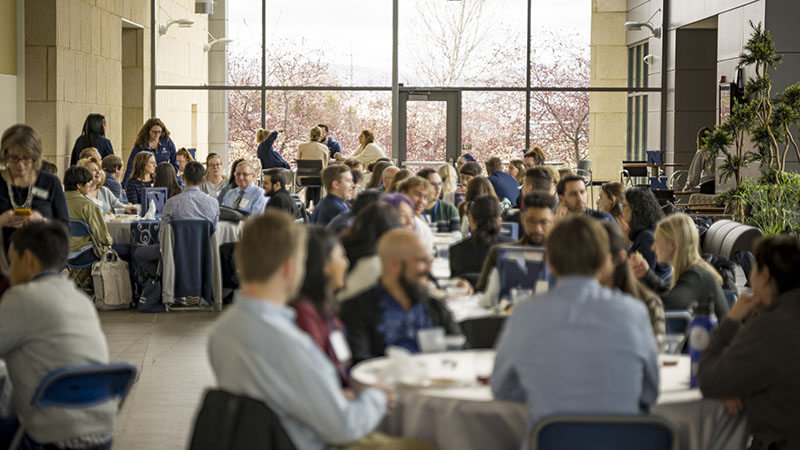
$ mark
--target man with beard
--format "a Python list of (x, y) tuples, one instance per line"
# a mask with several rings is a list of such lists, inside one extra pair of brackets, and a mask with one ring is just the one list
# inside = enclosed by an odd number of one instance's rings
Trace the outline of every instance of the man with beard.
[(556, 188), (560, 204), (556, 214), (557, 220), (571, 214), (585, 214), (593, 218), (601, 220), (607, 220), (616, 223), (613, 217), (607, 213), (587, 208), (586, 183), (582, 176), (575, 175), (569, 175), (562, 178), (558, 183)]
[(450, 312), (442, 302), (431, 297), (428, 291), (428, 280), (432, 259), (429, 251), (412, 231), (399, 229), (386, 232), (378, 242), (378, 254), (382, 267), (380, 280), (375, 286), (345, 302), (341, 309), (341, 318), (345, 325), (354, 363), (385, 355), (386, 346), (400, 346), (414, 353), (419, 352), (417, 333), (423, 329), (442, 327), (447, 335), (459, 335), (460, 331)]
[(265, 195), (270, 198), (266, 208), (279, 209), (287, 212), (296, 218), (297, 214), (297, 207), (295, 201), (285, 188), (286, 182), (285, 171), (281, 168), (273, 168), (265, 171), (263, 177), (262, 187), (265, 191)]
[[(504, 245), (540, 247), (544, 246), (547, 234), (553, 223), (553, 209), (555, 205), (555, 198), (543, 192), (536, 191), (524, 197), (520, 219), (524, 234), (520, 240), (512, 244), (499, 244)], [(499, 294), (499, 281), (490, 283), (490, 278), (499, 279), (496, 266), (499, 245), (491, 248), (484, 263), (479, 280), (476, 286), (476, 291), (485, 292), (481, 302), (486, 305), (495, 303)]]

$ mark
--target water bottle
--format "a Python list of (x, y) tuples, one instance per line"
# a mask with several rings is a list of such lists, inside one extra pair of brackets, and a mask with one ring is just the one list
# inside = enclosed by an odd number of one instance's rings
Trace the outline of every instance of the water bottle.
[(690, 387), (694, 388), (697, 387), (697, 374), (701, 355), (710, 342), (712, 329), (716, 326), (716, 320), (710, 313), (710, 306), (707, 304), (699, 304), (694, 307), (693, 312), (693, 318), (689, 325), (689, 350), (691, 362)]
[(122, 190), (121, 193), (120, 197), (120, 201), (124, 204), (128, 204), (128, 201), (127, 196), (124, 190)]

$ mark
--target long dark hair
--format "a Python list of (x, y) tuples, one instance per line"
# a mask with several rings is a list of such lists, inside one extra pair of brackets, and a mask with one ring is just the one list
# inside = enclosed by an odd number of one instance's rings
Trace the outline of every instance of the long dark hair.
[(175, 195), (179, 194), (183, 191), (178, 184), (175, 170), (171, 163), (167, 162), (162, 162), (157, 165), (154, 178), (153, 187), (163, 187), (167, 188), (168, 198), (172, 198)]
[(642, 231), (649, 230), (654, 230), (657, 224), (664, 216), (659, 204), (651, 190), (643, 187), (635, 187), (627, 190), (625, 194), (626, 200), (631, 211), (631, 219), (629, 224), (629, 230), (628, 237), (632, 242)]
[(378, 201), (361, 210), (355, 217), (352, 227), (342, 236), (342, 242), (352, 270), (359, 258), (375, 255), (378, 240), (386, 231), (402, 227), (402, 223), (393, 206), (383, 201)]
[(471, 202), (469, 206), (469, 213), (476, 223), (476, 228), (472, 234), (474, 240), (480, 245), (486, 246), (495, 242), (499, 234), (500, 230), (497, 219), (501, 217), (502, 208), (496, 197), (489, 195), (481, 195)]
[(379, 161), (374, 164), (371, 172), (372, 174), (369, 182), (366, 187), (366, 189), (372, 189), (377, 188), (381, 184), (382, 178), (382, 173), (385, 168), (391, 166), (393, 163), (386, 161)]
[(87, 116), (83, 124), (81, 136), (86, 146), (97, 147), (97, 143), (100, 137), (104, 137), (105, 135), (103, 124), (106, 118), (102, 114), (92, 113)]
[(331, 314), (330, 307), (333, 294), (330, 289), (328, 277), (325, 273), (325, 266), (330, 260), (333, 251), (339, 243), (335, 234), (323, 226), (311, 225), (307, 231), (307, 252), (305, 278), (298, 297), (311, 303), (322, 317), (328, 318)]
[(241, 158), (234, 161), (231, 166), (231, 170), (229, 178), (227, 185), (233, 188), (236, 184), (236, 180), (235, 171), (239, 164), (245, 161), (245, 158)]
[[(630, 295), (644, 301), (657, 297), (657, 295), (637, 279), (634, 274), (627, 261), (627, 251), (628, 245), (618, 226), (612, 222), (606, 221), (600, 221), (607, 233), (609, 238), (609, 247), (613, 263), (615, 267), (612, 280), (613, 286)], [(620, 256), (624, 250), (624, 256)]]

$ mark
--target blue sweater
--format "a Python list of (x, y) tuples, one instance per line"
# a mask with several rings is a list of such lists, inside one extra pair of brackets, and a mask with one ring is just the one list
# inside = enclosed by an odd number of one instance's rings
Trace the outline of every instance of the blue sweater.
[(103, 136), (97, 136), (94, 144), (87, 138), (83, 136), (79, 136), (76, 140), (71, 153), (70, 165), (76, 165), (78, 161), (80, 152), (84, 149), (90, 147), (95, 147), (98, 151), (100, 153), (101, 159), (109, 155), (113, 155), (114, 153), (113, 147), (110, 140)]
[(323, 198), (315, 208), (314, 212), (310, 218), (311, 222), (317, 224), (325, 226), (338, 215), (349, 211), (349, 208), (344, 200), (337, 196), (329, 194)]
[(290, 169), (289, 165), (278, 152), (273, 149), (273, 145), (278, 135), (278, 131), (274, 131), (257, 147), (257, 156), (261, 163), (262, 170), (273, 168), (279, 168)]
[(133, 162), (137, 154), (142, 151), (149, 151), (155, 154), (156, 164), (163, 162), (170, 162), (173, 166), (177, 174), (179, 170), (176, 158), (176, 149), (174, 143), (169, 137), (165, 139), (160, 139), (158, 143), (158, 148), (154, 150), (149, 148), (144, 148), (138, 145), (133, 148), (128, 159), (125, 174), (121, 185), (126, 185), (132, 173), (133, 167)]
[(340, 144), (336, 141), (328, 137), (327, 140), (328, 141), (324, 144), (328, 147), (329, 151), (329, 155), (331, 159), (334, 159), (334, 155), (337, 153), (342, 153), (342, 150)]
[(505, 172), (497, 172), (488, 176), (488, 178), (492, 185), (499, 200), (501, 201), (506, 197), (512, 204), (516, 204), (520, 191), (520, 186), (517, 180), (509, 174)]

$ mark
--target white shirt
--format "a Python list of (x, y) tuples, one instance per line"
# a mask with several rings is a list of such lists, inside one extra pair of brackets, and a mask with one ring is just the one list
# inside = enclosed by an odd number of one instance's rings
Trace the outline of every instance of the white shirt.
[(383, 150), (375, 143), (370, 143), (365, 146), (362, 146), (357, 149), (351, 157), (356, 159), (362, 163), (365, 166), (375, 161), (380, 158), (385, 158), (386, 156)]

